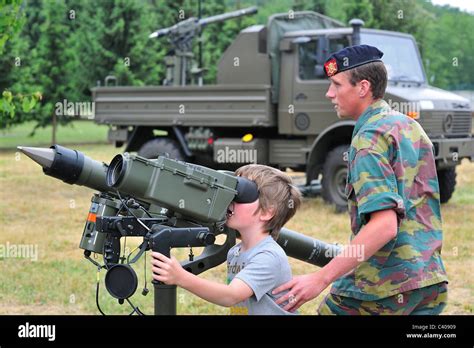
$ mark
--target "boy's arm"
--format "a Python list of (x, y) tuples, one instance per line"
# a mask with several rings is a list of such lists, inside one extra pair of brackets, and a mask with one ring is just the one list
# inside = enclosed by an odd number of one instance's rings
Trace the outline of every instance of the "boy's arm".
[(226, 307), (232, 306), (252, 296), (254, 291), (242, 280), (236, 278), (228, 285), (216, 283), (199, 277), (183, 269), (177, 260), (173, 256), (171, 259), (157, 252), (152, 252), (152, 263), (153, 279), (160, 281), (168, 285), (174, 284), (187, 290), (209, 302)]

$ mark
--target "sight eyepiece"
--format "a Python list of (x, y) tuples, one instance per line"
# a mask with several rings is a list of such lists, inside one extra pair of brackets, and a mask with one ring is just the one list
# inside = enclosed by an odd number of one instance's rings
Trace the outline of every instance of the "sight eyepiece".
[(243, 177), (237, 177), (238, 182), (236, 187), (237, 193), (233, 201), (237, 203), (252, 203), (258, 199), (259, 195), (257, 184), (255, 182)]
[(109, 165), (109, 168), (106, 175), (106, 182), (108, 186), (113, 188), (120, 184), (120, 182), (123, 178), (125, 175), (126, 165), (124, 161), (123, 156), (119, 154), (115, 156), (112, 160)]

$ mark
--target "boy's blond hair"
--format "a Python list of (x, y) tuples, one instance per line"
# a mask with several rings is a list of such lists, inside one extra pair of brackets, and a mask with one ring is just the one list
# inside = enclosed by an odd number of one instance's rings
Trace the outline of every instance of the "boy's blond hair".
[(271, 208), (274, 213), (273, 217), (264, 225), (265, 229), (270, 232), (273, 238), (277, 238), (281, 228), (292, 218), (301, 204), (301, 193), (292, 183), (292, 179), (285, 173), (277, 169), (268, 166), (256, 164), (251, 164), (238, 168), (235, 173), (236, 175), (248, 178), (256, 183), (259, 191), (259, 207), (256, 212), (262, 210), (266, 212)]

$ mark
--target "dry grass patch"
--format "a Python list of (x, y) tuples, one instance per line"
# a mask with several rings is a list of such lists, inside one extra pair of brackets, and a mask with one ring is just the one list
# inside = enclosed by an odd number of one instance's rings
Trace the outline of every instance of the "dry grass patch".
[[(82, 251), (78, 247), (93, 192), (87, 188), (69, 185), (44, 175), (39, 166), (23, 155), (17, 156), (16, 151), (0, 152), (0, 244), (37, 244), (39, 256), (36, 262), (31, 260), (11, 258), (0, 259), (1, 268), (0, 279), (0, 314), (98, 314), (95, 303), (96, 268), (82, 257)], [(450, 278), (449, 293), (449, 302), (445, 314), (472, 314), (474, 301), (473, 280), (471, 274), (473, 267), (472, 251), (473, 247), (474, 205), (474, 164), (465, 160), (458, 169), (458, 187), (450, 203), (443, 206), (444, 238), (443, 257)], [(333, 208), (324, 204), (321, 198), (305, 200), (301, 209), (286, 227), (327, 242), (348, 243), (350, 226), (348, 214), (336, 214)], [(208, 303), (179, 288), (178, 293), (178, 314), (227, 314), (228, 310)], [(94, 159), (109, 162), (120, 150), (107, 145), (87, 145), (76, 148)], [(145, 312), (151, 314), (153, 310), (153, 293), (145, 297), (140, 295), (143, 284), (144, 261), (140, 260), (136, 268), (140, 281), (139, 287), (133, 301)], [(108, 295), (102, 284), (100, 291), (100, 301), (104, 311), (108, 313), (126, 313), (130, 311), (128, 305), (120, 305)], [(203, 274), (205, 278), (225, 283), (226, 275), (225, 263)], [(317, 267), (290, 258), (294, 275), (316, 271)], [(300, 308), (302, 314), (314, 314), (323, 295)], [(180, 259), (187, 257), (188, 249), (173, 252)], [(138, 244), (129, 240), (128, 245)], [(106, 275), (102, 271), (101, 280)], [(148, 280), (148, 288), (153, 288)]]

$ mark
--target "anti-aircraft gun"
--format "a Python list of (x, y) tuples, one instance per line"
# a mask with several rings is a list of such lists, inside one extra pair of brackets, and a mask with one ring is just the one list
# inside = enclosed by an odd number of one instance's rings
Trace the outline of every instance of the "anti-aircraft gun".
[(163, 28), (156, 31), (149, 35), (149, 38), (158, 38), (166, 36), (172, 48), (167, 56), (165, 60), (167, 69), (166, 78), (163, 84), (168, 85), (183, 86), (187, 84), (188, 72), (197, 77), (198, 85), (202, 85), (202, 75), (204, 70), (201, 66), (190, 68), (194, 57), (192, 50), (192, 46), (194, 38), (201, 33), (202, 29), (207, 25), (212, 23), (221, 22), (229, 19), (236, 18), (257, 13), (257, 7), (251, 7), (239, 10), (204, 18), (200, 19), (193, 17), (187, 19), (179, 22), (171, 27)]
[[(259, 196), (255, 183), (245, 178), (235, 176), (231, 173), (212, 169), (160, 156), (156, 159), (148, 159), (128, 153), (116, 155), (108, 165), (94, 160), (75, 150), (55, 145), (48, 148), (18, 147), (22, 152), (42, 166), (44, 173), (70, 184), (82, 185), (98, 191), (93, 197), (79, 247), (84, 250), (84, 256), (99, 269), (106, 268), (105, 285), (109, 293), (121, 303), (126, 300), (139, 315), (143, 313), (128, 300), (135, 292), (138, 285), (137, 275), (131, 266), (148, 250), (158, 251), (169, 257), (171, 248), (205, 247), (198, 257), (191, 256), (180, 264), (188, 271), (196, 275), (225, 262), (229, 250), (236, 242), (236, 232), (225, 225), (228, 208), (231, 202), (247, 203), (255, 201)], [(339, 251), (339, 246), (327, 244), (283, 227), (277, 241), (289, 256), (320, 266), (327, 264)], [(154, 288), (155, 314), (176, 314), (176, 286), (153, 281)], [(142, 237), (137, 254), (130, 260), (133, 253), (121, 256), (121, 237)], [(92, 253), (103, 255), (103, 266), (91, 257)], [(219, 245), (215, 244), (216, 236), (226, 235), (225, 243)]]

